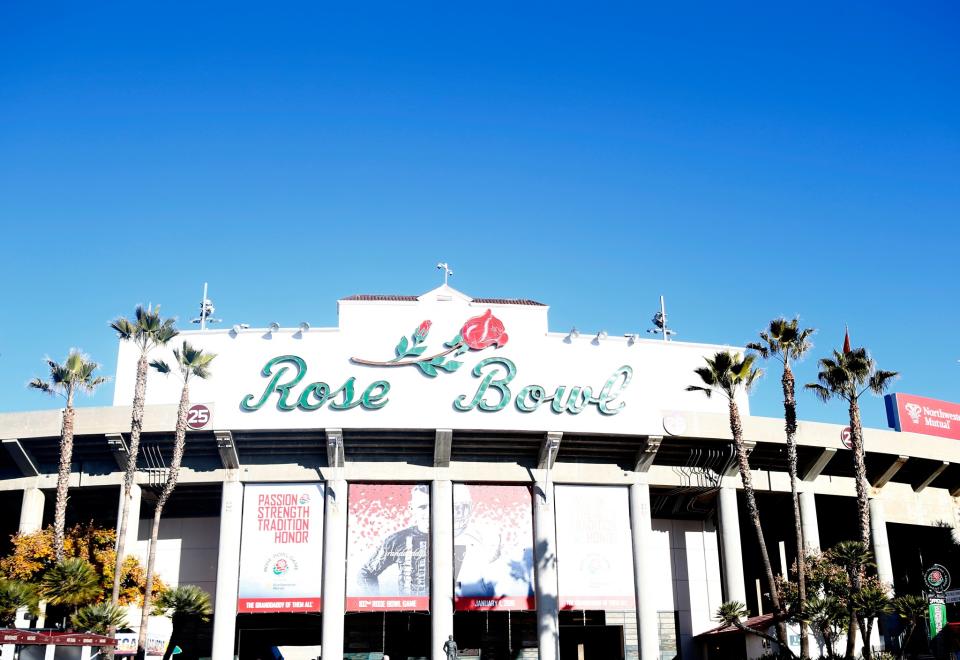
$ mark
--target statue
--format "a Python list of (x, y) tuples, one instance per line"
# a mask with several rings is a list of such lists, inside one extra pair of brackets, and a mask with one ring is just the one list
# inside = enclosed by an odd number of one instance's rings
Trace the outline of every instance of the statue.
[(459, 656), (458, 647), (451, 634), (443, 646), (443, 651), (445, 652), (447, 660), (458, 660)]

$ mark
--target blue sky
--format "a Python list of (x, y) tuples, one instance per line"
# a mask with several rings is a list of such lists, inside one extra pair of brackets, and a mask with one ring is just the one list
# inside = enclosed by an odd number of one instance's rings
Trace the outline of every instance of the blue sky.
[[(0, 10), (0, 271), (0, 412), (58, 406), (24, 386), (43, 371), (43, 356), (62, 358), (71, 346), (80, 346), (112, 372), (117, 347), (106, 322), (148, 301), (183, 319), (193, 316), (204, 280), (227, 322), (334, 325), (337, 298), (358, 292), (418, 294), (437, 285), (436, 261), (448, 260), (456, 272), (451, 284), (473, 296), (535, 297), (551, 305), (552, 330), (643, 332), (662, 292), (680, 340), (745, 343), (774, 315), (797, 315), (819, 330), (815, 357), (840, 344), (845, 322), (884, 367), (903, 372), (896, 390), (960, 401), (957, 293), (960, 202), (960, 10), (955, 3), (807, 3), (803, 7), (726, 3), (643, 6), (628, 4), (366, 4), (361, 7), (226, 3), (5, 3)], [(757, 386), (753, 413), (779, 416), (779, 378), (774, 372)], [(801, 418), (841, 422), (845, 410), (801, 395)], [(866, 425), (886, 425), (878, 399), (865, 408)], [(107, 405), (113, 396), (109, 386), (81, 405)], [(800, 366), (800, 380), (814, 377), (815, 359)]]

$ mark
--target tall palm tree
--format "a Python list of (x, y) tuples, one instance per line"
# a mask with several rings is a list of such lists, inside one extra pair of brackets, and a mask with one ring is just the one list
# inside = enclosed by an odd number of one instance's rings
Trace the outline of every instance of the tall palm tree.
[[(173, 451), (166, 481), (156, 503), (151, 533), (147, 566), (146, 585), (141, 616), (141, 623), (138, 635), (138, 646), (137, 657), (141, 660), (145, 657), (148, 619), (151, 611), (151, 601), (159, 526), (163, 508), (176, 486), (185, 448), (185, 437), (189, 404), (189, 385), (192, 377), (207, 378), (210, 374), (209, 367), (216, 355), (191, 346), (188, 342), (184, 341), (181, 348), (172, 350), (177, 368), (183, 380), (183, 385), (178, 410)], [(161, 373), (170, 374), (173, 370), (165, 361), (150, 361), (151, 366)]]
[(182, 585), (175, 588), (166, 590), (158, 599), (153, 610), (153, 615), (166, 615), (171, 618), (172, 626), (171, 638), (162, 660), (169, 660), (176, 647), (183, 644), (191, 631), (198, 623), (208, 621), (212, 612), (212, 608), (209, 594), (199, 587), (194, 585)]
[[(862, 589), (865, 568), (871, 564), (872, 555), (867, 544), (857, 541), (841, 541), (828, 551), (832, 561), (844, 569), (847, 575), (849, 583), (849, 591), (845, 596), (848, 619), (845, 658), (851, 659), (855, 658), (855, 649), (858, 626), (858, 617), (860, 613), (857, 607), (858, 599)], [(865, 644), (869, 646), (869, 639), (865, 639)]]
[(760, 332), (760, 342), (748, 343), (747, 348), (754, 351), (764, 359), (775, 358), (783, 364), (781, 383), (782, 387), (788, 464), (791, 487), (798, 558), (797, 567), (798, 605), (801, 630), (800, 639), (801, 657), (809, 657), (809, 641), (804, 611), (806, 598), (805, 542), (803, 536), (797, 484), (798, 461), (796, 436), (797, 424), (795, 381), (791, 366), (791, 360), (799, 360), (813, 347), (809, 337), (816, 331), (811, 328), (799, 329), (799, 319), (788, 320), (781, 317), (770, 322), (768, 330)]
[(62, 396), (67, 403), (63, 411), (54, 523), (54, 548), (56, 561), (61, 562), (64, 557), (64, 546), (67, 499), (72, 459), (75, 415), (74, 404), (75, 394), (79, 391), (91, 393), (99, 386), (108, 381), (106, 377), (93, 375), (100, 366), (77, 349), (71, 349), (65, 361), (60, 363), (48, 358), (46, 361), (50, 371), (49, 379), (45, 381), (36, 377), (28, 386), (49, 394)]
[(832, 398), (840, 398), (848, 403), (849, 416), (858, 508), (860, 540), (866, 547), (870, 548), (870, 518), (862, 427), (858, 398), (868, 390), (878, 395), (882, 394), (898, 374), (893, 371), (879, 370), (865, 348), (850, 348), (847, 336), (842, 352), (834, 350), (832, 358), (822, 358), (819, 363), (818, 383), (806, 384), (806, 389), (810, 390), (826, 403)]
[(783, 620), (784, 611), (782, 607), (765, 542), (754, 491), (748, 457), (744, 446), (742, 422), (735, 398), (739, 391), (748, 392), (762, 371), (753, 367), (755, 356), (749, 355), (745, 357), (725, 351), (719, 351), (711, 358), (705, 358), (707, 366), (694, 369), (704, 385), (689, 385), (686, 391), (700, 391), (710, 398), (715, 391), (726, 397), (728, 404), (729, 422), (734, 444), (739, 471), (742, 482), (749, 515), (753, 523), (760, 551), (774, 612), (778, 617), (777, 632), (781, 649), (789, 652), (786, 624)]
[(148, 356), (154, 348), (164, 346), (179, 333), (174, 327), (175, 319), (160, 320), (160, 308), (136, 306), (134, 322), (122, 316), (110, 323), (110, 327), (116, 331), (121, 341), (132, 341), (139, 350), (136, 372), (136, 378), (132, 406), (130, 440), (124, 478), (123, 502), (117, 538), (117, 550), (111, 601), (113, 605), (117, 604), (119, 596), (123, 562), (125, 558), (123, 551), (126, 541), (131, 494), (136, 475), (140, 440), (143, 422), (148, 365)]

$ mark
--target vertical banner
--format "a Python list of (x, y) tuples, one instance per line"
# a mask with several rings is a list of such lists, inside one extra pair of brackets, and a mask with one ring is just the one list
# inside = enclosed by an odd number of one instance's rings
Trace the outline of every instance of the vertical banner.
[(535, 610), (533, 559), (533, 529), (531, 492), (529, 486), (506, 486), (455, 484), (453, 488), (454, 500), (454, 558), (455, 610)]
[(430, 490), (428, 484), (366, 484), (350, 483), (348, 499), (348, 523), (346, 611), (429, 610), (430, 580), (429, 550)]
[(632, 538), (630, 525), (628, 488), (620, 486), (593, 486), (559, 485), (555, 487), (555, 508), (557, 539), (559, 598), (561, 609), (594, 610), (627, 610), (635, 608)]
[(319, 483), (245, 484), (237, 613), (266, 612), (321, 612), (324, 485)]

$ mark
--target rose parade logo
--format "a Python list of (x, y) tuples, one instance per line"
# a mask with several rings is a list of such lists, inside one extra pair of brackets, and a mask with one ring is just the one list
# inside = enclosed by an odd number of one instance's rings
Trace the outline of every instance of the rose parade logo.
[(269, 573), (275, 576), (282, 576), (292, 571), (298, 570), (297, 563), (293, 557), (286, 553), (272, 554), (264, 563), (263, 570), (265, 573)]
[[(537, 384), (526, 385), (515, 392), (512, 383), (518, 372), (513, 360), (499, 355), (480, 360), (470, 372), (481, 381), (473, 395), (459, 395), (453, 402), (454, 409), (461, 412), (471, 411), (494, 412), (502, 410), (512, 403), (520, 413), (529, 413), (543, 407), (556, 414), (578, 414), (593, 404), (602, 415), (616, 415), (626, 406), (619, 396), (632, 380), (633, 370), (628, 364), (618, 367), (601, 387), (577, 385), (559, 385), (551, 389)], [(368, 410), (377, 410), (387, 405), (391, 384), (388, 380), (375, 380), (360, 392), (355, 377), (349, 377), (338, 389), (323, 381), (314, 382), (295, 392), (307, 371), (307, 362), (298, 355), (280, 355), (268, 361), (261, 371), (262, 376), (270, 379), (259, 399), (252, 394), (245, 396), (240, 403), (240, 409), (249, 412), (259, 410), (273, 395), (277, 395), (277, 409), (281, 411), (315, 411), (326, 405), (330, 410), (347, 410), (358, 407)], [(381, 360), (353, 357), (349, 361), (361, 366), (379, 368), (416, 367), (426, 378), (436, 378), (441, 372), (454, 373), (465, 364), (460, 357), (473, 351), (504, 347), (510, 340), (503, 323), (488, 308), (484, 314), (468, 319), (453, 338), (428, 352), (427, 340), (432, 326), (431, 320), (423, 320), (410, 335), (401, 337), (395, 346), (393, 358)]]
[(298, 500), (298, 504), (301, 505), (305, 505), (309, 503), (310, 501), (310, 495), (306, 493), (302, 494), (301, 494)]

